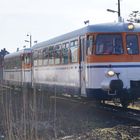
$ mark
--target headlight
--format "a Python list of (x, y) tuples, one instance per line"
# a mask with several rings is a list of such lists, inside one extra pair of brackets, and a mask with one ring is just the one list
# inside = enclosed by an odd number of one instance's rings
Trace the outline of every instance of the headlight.
[(135, 27), (133, 23), (129, 23), (128, 26), (128, 30), (134, 30)]
[(107, 73), (107, 75), (111, 77), (115, 75), (115, 72), (113, 70), (109, 70)]

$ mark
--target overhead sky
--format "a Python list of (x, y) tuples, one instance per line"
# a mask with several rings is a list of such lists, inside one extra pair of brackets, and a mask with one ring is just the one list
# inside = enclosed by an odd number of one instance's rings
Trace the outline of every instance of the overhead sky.
[[(29, 48), (29, 43), (23, 40), (29, 40), (29, 36), (26, 35), (31, 33), (32, 37), (32, 45), (35, 40), (41, 42), (54, 37), (85, 26), (84, 23), (85, 19), (90, 21), (89, 25), (90, 24), (108, 22), (112, 22), (117, 21), (117, 13), (106, 12), (106, 9), (110, 9), (117, 10), (117, 4), (118, 0), (0, 0), (0, 49), (6, 48), (10, 52), (14, 52), (17, 48), (22, 49), (25, 45)], [(124, 19), (127, 19), (128, 16), (132, 11), (136, 10), (140, 11), (139, 0), (121, 0), (121, 14)]]

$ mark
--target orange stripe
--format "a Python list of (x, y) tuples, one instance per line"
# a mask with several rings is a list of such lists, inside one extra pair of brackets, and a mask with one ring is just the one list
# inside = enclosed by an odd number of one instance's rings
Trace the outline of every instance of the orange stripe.
[(23, 69), (30, 68), (33, 66), (31, 64), (22, 64), (22, 67)]
[(103, 55), (89, 56), (85, 57), (87, 58), (87, 63), (91, 63), (95, 62), (99, 63), (97, 62), (140, 62), (140, 55), (130, 55), (124, 54), (122, 55)]
[[(87, 63), (91, 63), (95, 62), (99, 63), (97, 62), (140, 62), (140, 54), (134, 55), (127, 54), (127, 48), (125, 47), (126, 45), (126, 41), (123, 41), (123, 44), (124, 54), (120, 55), (94, 55), (86, 56)], [(140, 42), (140, 33), (131, 33), (133, 32), (127, 33), (123, 32), (118, 34), (122, 34), (123, 40), (126, 40), (126, 35), (130, 34), (134, 34), (138, 35), (138, 42)], [(95, 43), (94, 46), (94, 50), (93, 50), (95, 53)], [(140, 43), (139, 45), (139, 51), (140, 49)], [(97, 35), (96, 33), (95, 35)]]

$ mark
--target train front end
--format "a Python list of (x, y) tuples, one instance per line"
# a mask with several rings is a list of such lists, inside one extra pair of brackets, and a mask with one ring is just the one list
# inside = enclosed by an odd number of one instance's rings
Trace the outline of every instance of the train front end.
[[(128, 23), (117, 23), (115, 24), (100, 26), (101, 28), (98, 27), (99, 30), (104, 29), (104, 32), (103, 30), (98, 32), (94, 34), (89, 34), (87, 37), (87, 42), (91, 42), (93, 43), (88, 43), (87, 50), (87, 63), (86, 78), (87, 96), (89, 97), (93, 97), (100, 100), (106, 100), (119, 99), (122, 105), (127, 107), (129, 103), (139, 98), (140, 98), (140, 26), (136, 24), (136, 25)], [(91, 36), (92, 36), (93, 40), (90, 40)]]

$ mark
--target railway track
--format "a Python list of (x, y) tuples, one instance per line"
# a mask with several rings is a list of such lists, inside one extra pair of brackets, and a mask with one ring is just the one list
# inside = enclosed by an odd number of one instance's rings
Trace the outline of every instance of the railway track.
[(132, 109), (128, 108), (124, 108), (112, 105), (104, 104), (102, 104), (102, 105), (98, 107), (98, 108), (102, 110), (102, 109), (110, 113), (111, 111), (111, 113), (119, 118), (121, 118), (125, 121), (133, 122), (139, 124), (140, 126), (140, 110)]
[[(86, 106), (89, 106), (93, 108), (93, 110), (95, 110), (100, 113), (105, 114), (109, 114), (118, 118), (118, 119), (122, 119), (122, 120), (135, 123), (140, 124), (140, 110), (133, 109), (129, 108), (125, 108), (125, 109), (119, 106), (117, 106), (109, 104), (97, 104), (97, 102), (95, 101), (91, 101), (79, 98), (72, 98), (69, 96), (50, 96), (50, 99), (56, 99), (57, 102), (60, 101), (68, 103), (68, 102), (70, 103), (74, 103)], [(12, 89), (11, 87), (0, 84), (1, 90), (8, 89)]]
[(56, 99), (56, 101), (60, 100), (67, 103), (68, 101), (72, 103), (75, 103), (83, 105), (92, 107), (93, 109), (94, 110), (99, 113), (113, 116), (117, 119), (121, 119), (120, 120), (125, 122), (134, 123), (138, 125), (140, 125), (140, 110), (133, 109), (129, 108), (123, 108), (118, 106), (107, 104), (98, 104), (95, 102), (84, 100), (77, 99), (71, 98), (73, 99), (66, 97), (59, 97), (51, 96), (52, 99)]

